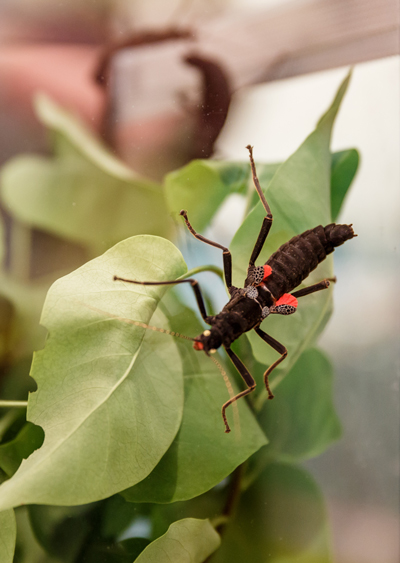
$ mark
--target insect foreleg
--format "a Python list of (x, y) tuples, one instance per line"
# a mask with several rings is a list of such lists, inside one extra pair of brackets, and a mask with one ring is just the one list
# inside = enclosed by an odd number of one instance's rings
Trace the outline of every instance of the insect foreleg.
[(288, 353), (286, 348), (280, 343), (272, 337), (259, 328), (254, 329), (258, 335), (268, 344), (276, 351), (281, 354), (281, 357), (276, 360), (266, 371), (264, 374), (264, 381), (268, 394), (268, 399), (273, 399), (274, 397), (269, 385), (269, 376), (274, 369), (286, 358)]
[(246, 148), (249, 150), (250, 162), (251, 167), (252, 171), (253, 181), (254, 185), (263, 205), (265, 210), (267, 214), (264, 218), (262, 226), (254, 247), (249, 263), (250, 266), (254, 266), (255, 262), (259, 255), (262, 249), (269, 232), (272, 225), (273, 219), (272, 213), (261, 188), (257, 175), (254, 161), (253, 159), (252, 148), (249, 144)]
[(226, 284), (228, 291), (232, 286), (232, 258), (229, 249), (223, 246), (218, 243), (212, 241), (197, 233), (193, 228), (188, 219), (186, 210), (181, 210), (180, 215), (183, 216), (187, 227), (196, 239), (200, 240), (205, 243), (220, 249), (224, 252), (223, 253), (224, 275)]
[(247, 369), (235, 353), (229, 348), (225, 347), (226, 351), (236, 368), (248, 387), (247, 389), (239, 393), (227, 401), (222, 407), (222, 415), (226, 429), (225, 432), (229, 434), (230, 430), (225, 411), (227, 407), (240, 398), (250, 393), (254, 390), (256, 386), (256, 382)]
[(139, 281), (122, 278), (114, 275), (114, 281), (121, 281), (141, 285), (151, 286), (160, 285), (172, 285), (184, 283), (190, 283), (193, 289), (200, 312), (204, 321), (210, 324), (208, 321), (209, 317), (206, 312), (204, 301), (200, 288), (198, 281), (194, 279), (190, 279), (166, 281), (153, 282), (145, 281)]
[(297, 298), (314, 293), (315, 292), (328, 288), (330, 286), (330, 282), (336, 282), (336, 278), (327, 278), (313, 285), (304, 288), (290, 294), (294, 297)]

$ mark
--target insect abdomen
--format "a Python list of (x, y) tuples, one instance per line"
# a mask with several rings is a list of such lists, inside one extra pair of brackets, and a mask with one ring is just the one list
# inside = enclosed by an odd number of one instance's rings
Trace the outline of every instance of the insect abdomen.
[(272, 272), (265, 281), (266, 285), (276, 299), (296, 288), (317, 266), (329, 254), (333, 252), (335, 247), (342, 245), (346, 241), (356, 236), (351, 225), (337, 225), (333, 223), (324, 227), (318, 226), (294, 237), (278, 249), (265, 263), (271, 267)]

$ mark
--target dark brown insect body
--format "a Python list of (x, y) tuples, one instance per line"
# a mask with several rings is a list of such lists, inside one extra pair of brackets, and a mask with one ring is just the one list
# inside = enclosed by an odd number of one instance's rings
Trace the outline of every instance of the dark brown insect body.
[(255, 262), (260, 253), (272, 224), (272, 214), (258, 181), (252, 154), (252, 148), (248, 145), (254, 183), (266, 212), (260, 232), (251, 255), (244, 288), (232, 287), (231, 278), (232, 263), (230, 251), (221, 245), (209, 240), (195, 232), (188, 219), (186, 211), (180, 211), (188, 228), (196, 238), (223, 251), (225, 281), (231, 297), (220, 313), (214, 316), (208, 316), (197, 280), (189, 279), (164, 282), (140, 282), (132, 280), (119, 280), (148, 285), (160, 285), (184, 283), (190, 283), (193, 288), (202, 317), (211, 327), (194, 339), (194, 349), (203, 351), (208, 355), (214, 353), (220, 346), (224, 348), (247, 385), (247, 389), (233, 397), (222, 406), (222, 414), (227, 433), (230, 431), (225, 411), (230, 404), (254, 390), (256, 382), (241, 361), (231, 349), (231, 344), (244, 333), (254, 329), (261, 338), (281, 355), (264, 373), (264, 381), (270, 398), (274, 398), (269, 386), (268, 378), (273, 369), (287, 356), (287, 349), (272, 337), (259, 328), (261, 323), (270, 314), (290, 315), (296, 311), (298, 298), (327, 288), (334, 279), (325, 279), (318, 283), (291, 293), (334, 249), (355, 236), (351, 225), (337, 225), (333, 223), (326, 226), (318, 226), (294, 237), (278, 249), (263, 266), (255, 266)]

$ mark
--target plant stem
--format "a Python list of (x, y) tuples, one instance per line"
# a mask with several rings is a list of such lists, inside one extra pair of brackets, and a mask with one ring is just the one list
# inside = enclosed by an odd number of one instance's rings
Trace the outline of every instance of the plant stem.
[(28, 401), (20, 401), (4, 400), (0, 400), (0, 409), (1, 407), (8, 408), (23, 408), (27, 407), (28, 403)]

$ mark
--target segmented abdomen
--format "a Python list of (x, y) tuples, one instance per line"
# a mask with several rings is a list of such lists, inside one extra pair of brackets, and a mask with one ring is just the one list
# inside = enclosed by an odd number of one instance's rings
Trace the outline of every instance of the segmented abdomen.
[(329, 254), (333, 252), (335, 247), (342, 245), (346, 241), (356, 236), (351, 225), (337, 225), (333, 223), (324, 227), (318, 226), (294, 237), (278, 249), (269, 259), (266, 263), (273, 270), (264, 283), (276, 299), (296, 288), (317, 266)]

